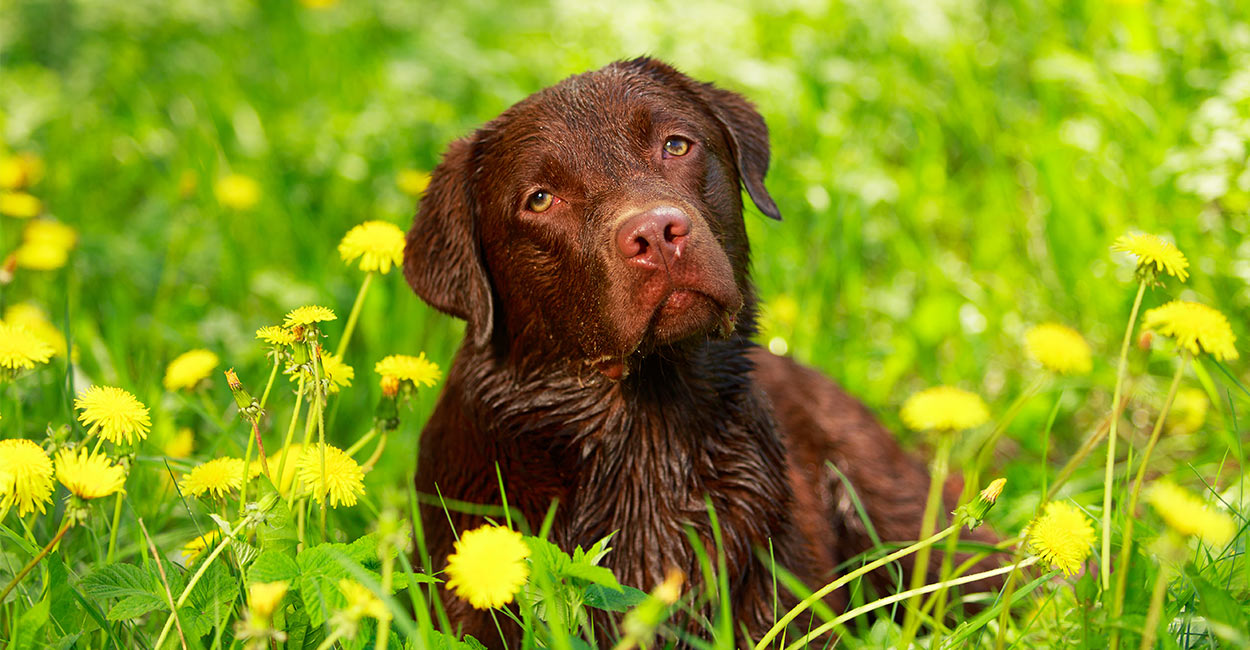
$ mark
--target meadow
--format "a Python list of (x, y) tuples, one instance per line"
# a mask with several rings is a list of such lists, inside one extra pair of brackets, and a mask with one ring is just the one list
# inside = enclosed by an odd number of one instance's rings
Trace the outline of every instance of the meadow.
[[(995, 501), (985, 518), (1023, 567), (979, 615), (940, 615), (957, 594), (942, 588), (908, 599), (868, 593), (847, 579), (862, 617), (816, 609), (843, 647), (1250, 647), (1250, 571), (1246, 453), (1250, 330), (1250, 5), (1232, 0), (1135, 1), (683, 1), (626, 3), (345, 1), (9, 0), (0, 3), (0, 593), (0, 648), (469, 647), (428, 603), (439, 576), (412, 562), (412, 482), (418, 440), (464, 327), (423, 304), (377, 251), (392, 231), (340, 248), (354, 226), (375, 221), (407, 229), (426, 178), (445, 146), (535, 90), (617, 59), (649, 54), (751, 98), (771, 127), (773, 162), (766, 182), (785, 219), (775, 223), (748, 207), (755, 279), (763, 304), (761, 344), (821, 369), (867, 403), (917, 455), (968, 473), (967, 502)], [(534, 529), (519, 543), (496, 529), (495, 549), (514, 549), (519, 579), (499, 615), (522, 619), (528, 647), (584, 648), (595, 639), (583, 626), (585, 607), (626, 612), (617, 646), (788, 647), (804, 638), (743, 639), (731, 621), (716, 616), (700, 636), (666, 622), (672, 613), (699, 608), (718, 593), (685, 593), (677, 580), (645, 594), (596, 567), (604, 549), (554, 549)], [(939, 385), (968, 391), (929, 409), (959, 417), (927, 419), (909, 399)], [(1202, 312), (1153, 311), (1177, 300), (1209, 306), (1227, 320)], [(880, 554), (920, 552), (905, 540), (885, 540)], [(1071, 329), (1039, 342), (1034, 327), (1049, 322)], [(1160, 236), (1123, 247), (1111, 246), (1134, 232)], [(1185, 267), (1137, 264), (1184, 254)], [(999, 476), (1001, 495), (976, 495)]]

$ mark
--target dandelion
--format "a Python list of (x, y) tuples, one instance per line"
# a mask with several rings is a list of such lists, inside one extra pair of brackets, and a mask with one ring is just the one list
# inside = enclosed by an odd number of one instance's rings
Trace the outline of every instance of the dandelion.
[(25, 302), (11, 305), (4, 311), (4, 322), (15, 325), (25, 326), (33, 335), (53, 348), (53, 354), (57, 356), (66, 357), (68, 346), (65, 338), (59, 329), (54, 326), (40, 308), (31, 303)]
[(237, 210), (248, 210), (255, 206), (261, 198), (261, 189), (259, 184), (252, 178), (239, 174), (230, 174), (218, 180), (214, 187), (214, 192), (219, 203), (226, 207)]
[(387, 620), (391, 619), (391, 614), (382, 601), (371, 591), (356, 581), (349, 578), (342, 578), (337, 585), (347, 602), (348, 617), (357, 620), (361, 618), (368, 617), (380, 620)]
[(390, 355), (375, 364), (374, 371), (385, 379), (389, 377), (396, 379), (402, 382), (410, 382), (415, 386), (423, 385), (427, 387), (432, 387), (441, 379), (441, 373), (438, 365), (428, 360), (423, 352), (417, 356), (403, 355)]
[(942, 431), (956, 431), (974, 428), (989, 420), (988, 408), (978, 395), (961, 389), (947, 386), (939, 386), (924, 390), (909, 397), (904, 403), (900, 413), (901, 418), (909, 428), (919, 431), (933, 430)]
[(299, 307), (293, 310), (286, 315), (284, 323), (284, 327), (291, 328), (299, 326), (307, 326), (322, 322), (331, 321), (337, 318), (333, 311), (325, 307), (313, 305)]
[(6, 509), (14, 503), (18, 506), (19, 516), (23, 517), (37, 509), (41, 514), (46, 512), (44, 505), (52, 500), (54, 465), (40, 446), (31, 440), (19, 439), (0, 440), (0, 510)]
[(58, 453), (55, 460), (57, 480), (74, 495), (81, 499), (88, 500), (100, 498), (122, 491), (126, 478), (124, 467), (114, 465), (108, 457), (102, 454), (89, 454), (84, 447), (76, 450), (65, 449)]
[(0, 214), (18, 218), (30, 218), (39, 214), (42, 210), (42, 202), (34, 196), (24, 192), (0, 192)]
[(1133, 234), (1119, 237), (1112, 246), (1112, 250), (1130, 253), (1137, 258), (1137, 269), (1140, 274), (1158, 275), (1161, 271), (1176, 277), (1183, 282), (1188, 278), (1188, 262), (1183, 253), (1173, 244), (1151, 234)]
[(503, 527), (487, 525), (463, 533), (454, 546), (455, 552), (449, 556), (446, 571), (448, 578), (446, 587), (478, 609), (500, 608), (511, 602), (528, 578), (529, 568), (525, 560), (530, 554), (530, 550), (519, 533)]
[(67, 250), (74, 248), (78, 240), (78, 234), (75, 228), (53, 219), (37, 219), (29, 222), (23, 232), (23, 241), (30, 243), (39, 243), (57, 247)]
[(405, 193), (415, 197), (420, 195), (427, 188), (430, 181), (430, 175), (428, 172), (412, 169), (404, 169), (399, 172), (396, 181), (399, 188)]
[(1029, 355), (1044, 367), (1058, 374), (1087, 374), (1092, 368), (1091, 350), (1087, 342), (1076, 330), (1057, 323), (1045, 323), (1031, 328), (1025, 335), (1026, 348)]
[(323, 376), (327, 381), (328, 392), (332, 394), (337, 393), (343, 387), (350, 387), (354, 376), (354, 369), (343, 361), (341, 355), (326, 355), (321, 356)]
[[(341, 505), (354, 506), (359, 496), (364, 494), (363, 471), (357, 462), (349, 455), (340, 449), (330, 445), (315, 444), (304, 449), (298, 461), (298, 478), (305, 487), (310, 490), (318, 503), (324, 503), (328, 494), (331, 507), (337, 507)], [(322, 448), (324, 448), (324, 479), (322, 473)]]
[(1222, 546), (1232, 539), (1236, 531), (1236, 527), (1232, 519), (1226, 514), (1211, 508), (1195, 495), (1168, 480), (1161, 480), (1153, 483), (1146, 493), (1146, 499), (1170, 528), (1185, 537), (1197, 537), (1206, 543), (1215, 546)]
[(1029, 548), (1040, 558), (1070, 576), (1074, 575), (1088, 556), (1095, 538), (1095, 532), (1089, 519), (1075, 506), (1066, 502), (1049, 502), (1045, 507), (1042, 514), (1029, 527), (1027, 535)]
[(266, 582), (252, 583), (248, 589), (248, 605), (252, 614), (267, 620), (272, 616), (288, 591), (290, 584), (286, 581), (276, 581), (274, 582)]
[(91, 386), (79, 394), (75, 401), (75, 407), (82, 411), (78, 419), (89, 428), (92, 434), (98, 433), (103, 438), (115, 444), (129, 443), (146, 438), (151, 425), (148, 408), (130, 393), (120, 388), (104, 386)]
[(1143, 327), (1176, 339), (1177, 345), (1196, 355), (1204, 351), (1222, 362), (1239, 356), (1234, 344), (1236, 339), (1225, 316), (1220, 312), (1203, 304), (1183, 301), (1172, 301), (1162, 306), (1147, 311), (1144, 318)]
[(211, 530), (211, 531), (192, 539), (183, 546), (180, 553), (183, 559), (184, 565), (190, 565), (208, 549), (215, 546), (219, 541), (221, 534), (219, 530)]
[(14, 254), (15, 263), (20, 267), (37, 271), (52, 271), (63, 267), (68, 263), (69, 255), (69, 250), (63, 247), (43, 242), (25, 242), (18, 247)]
[(191, 390), (210, 377), (213, 371), (219, 363), (219, 357), (213, 352), (203, 349), (194, 349), (180, 355), (170, 362), (167, 368), (163, 383), (166, 389), (172, 391), (182, 389)]
[(294, 344), (297, 340), (295, 334), (290, 330), (280, 326), (268, 326), (260, 328), (256, 332), (257, 339), (275, 347), (288, 347)]
[(36, 183), (42, 178), (44, 171), (44, 164), (38, 155), (30, 152), (24, 152), (19, 154), (7, 156), (0, 158), (0, 189), (15, 190), (31, 186)]
[(402, 264), (405, 241), (403, 231), (392, 223), (374, 220), (365, 222), (354, 227), (345, 235), (338, 246), (338, 250), (344, 262), (349, 263), (360, 257), (359, 269), (368, 272), (377, 271), (383, 274), (388, 274), (392, 266), (398, 266)]
[[(181, 481), (182, 492), (198, 497), (206, 495), (215, 498), (224, 498), (232, 491), (241, 489), (243, 482), (244, 461), (237, 458), (223, 457), (208, 461), (197, 466)], [(249, 467), (249, 476), (258, 470)]]
[(33, 369), (36, 364), (48, 363), (55, 349), (23, 325), (4, 322), (0, 322), (0, 377), (16, 375), (20, 371)]
[(193, 430), (187, 427), (181, 427), (169, 441), (165, 443), (162, 450), (165, 456), (175, 459), (189, 458), (194, 450), (194, 444), (195, 436)]

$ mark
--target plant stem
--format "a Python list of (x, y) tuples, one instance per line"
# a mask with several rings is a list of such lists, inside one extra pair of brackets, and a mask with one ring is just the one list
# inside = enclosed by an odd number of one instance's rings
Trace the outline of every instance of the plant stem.
[(1143, 630), (1143, 634), (1139, 650), (1149, 650), (1155, 646), (1157, 631), (1162, 612), (1162, 608), (1167, 589), (1167, 585), (1171, 578), (1171, 564), (1165, 561), (1161, 563), (1153, 588), (1149, 608)]
[(317, 650), (327, 650), (333, 646), (343, 635), (343, 630), (341, 627), (331, 632), (323, 641), (322, 643), (317, 646)]
[(114, 561), (117, 535), (120, 521), (120, 517), (122, 506), (123, 493), (119, 491), (116, 495), (106, 556), (106, 564), (110, 564)]
[(275, 352), (274, 359), (274, 363), (264, 391), (263, 392), (262, 397), (259, 403), (260, 409), (263, 411), (275, 380), (280, 364), (280, 358)]
[(366, 275), (359, 290), (348, 318), (346, 325), (335, 354), (340, 357), (344, 354), (351, 336), (354, 330), (363, 305), (363, 301), (370, 286), (375, 273), (370, 270)]
[[(1127, 582), (1127, 574), (1131, 560), (1135, 515), (1141, 488), (1151, 455), (1158, 440), (1167, 416), (1175, 398), (1183, 372), (1190, 356), (1189, 351), (1184, 351), (1174, 374), (1168, 393), (1142, 457), (1131, 492), (1125, 519), (1112, 608), (1112, 620), (1118, 620), (1122, 613)], [(1116, 650), (1119, 646), (1120, 635), (1118, 628), (1112, 628), (1110, 648)]]
[(361, 466), (362, 471), (366, 474), (370, 472), (380, 458), (386, 446), (388, 438), (387, 434), (383, 434), (379, 439), (378, 443), (374, 451), (369, 458)]
[(5, 598), (28, 573), (43, 560), (60, 541), (72, 525), (72, 522), (65, 522), (59, 531), (47, 545), (19, 571), (0, 593), (0, 602), (3, 602)]
[(1128, 349), (1146, 287), (1146, 281), (1142, 280), (1139, 285), (1122, 342), (1116, 373), (1116, 381), (1113, 394), (1112, 415), (1109, 426), (1107, 453), (1105, 464), (1100, 567), (1100, 581), (1104, 592), (1110, 587), (1111, 558), (1111, 548), (1112, 494), (1114, 481), (1115, 451), (1117, 440), (1117, 432), (1123, 383), (1126, 370)]
[(243, 474), (241, 483), (239, 503), (240, 507), (238, 516), (242, 517), (245, 511), (247, 500), (247, 493), (250, 471), (251, 458), (254, 444), (254, 439), (249, 437), (247, 446), (245, 452), (242, 470)]
[(922, 548), (928, 547), (955, 532), (962, 524), (962, 518), (945, 529), (886, 556), (865, 565), (835, 580), (808, 596), (776, 622), (755, 646), (755, 650), (762, 650), (797, 616), (830, 593), (863, 575), (913, 553)]
[[(278, 484), (279, 490), (285, 475), (285, 467), (288, 460), (290, 448), (293, 440), (294, 432), (298, 423), (305, 387), (305, 378), (301, 375), (297, 392), (297, 397), (295, 406), (285, 439), (278, 471)], [(288, 501), (288, 508), (293, 502), (294, 486), (292, 484)]]
[[(954, 440), (954, 432), (938, 432), (938, 443), (930, 469), (931, 475), (930, 486), (922, 519), (920, 532), (918, 537), (922, 539), (932, 534), (941, 505), (943, 489), (949, 470), (949, 459)], [(931, 546), (924, 546), (919, 549), (914, 560), (911, 581), (912, 591), (925, 584), (931, 551)], [(902, 647), (908, 647), (920, 624), (920, 619), (915, 610), (918, 602), (908, 603), (903, 628)]]
[(350, 456), (354, 455), (364, 447), (371, 439), (377, 435), (377, 429), (375, 427), (371, 429), (348, 448), (344, 452)]
[(788, 646), (785, 650), (797, 650), (835, 627), (866, 613), (893, 603), (926, 594), (937, 590), (969, 583), (1010, 572), (1029, 566), (1037, 562), (1038, 558), (1034, 556), (1019, 563), (916, 588), (874, 601), (853, 609), (818, 627)]
[(201, 563), (198, 569), (186, 586), (173, 607), (156, 642), (152, 647), (159, 648), (163, 647), (163, 643), (173, 625), (176, 613), (185, 603), (193, 589), (204, 574), (209, 566), (221, 553), (235, 536), (247, 523), (246, 519), (241, 521), (224, 536), (213, 550)]

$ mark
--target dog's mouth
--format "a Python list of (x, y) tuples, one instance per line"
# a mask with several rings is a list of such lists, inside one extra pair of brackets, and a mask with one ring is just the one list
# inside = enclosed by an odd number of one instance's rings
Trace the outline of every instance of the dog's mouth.
[(732, 334), (736, 323), (737, 308), (730, 309), (708, 294), (694, 288), (679, 287), (671, 289), (657, 304), (652, 314), (643, 343), (650, 343), (654, 346), (670, 344), (694, 337), (709, 334), (724, 338)]

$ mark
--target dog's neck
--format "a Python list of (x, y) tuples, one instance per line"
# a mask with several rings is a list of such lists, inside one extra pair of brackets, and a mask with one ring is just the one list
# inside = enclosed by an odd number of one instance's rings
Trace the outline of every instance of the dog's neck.
[[(587, 546), (615, 532), (606, 563), (623, 583), (649, 590), (670, 567), (680, 568), (698, 584), (701, 570), (687, 535), (691, 530), (712, 557), (717, 553), (709, 502), (720, 522), (722, 548), (730, 574), (758, 584), (763, 595), (770, 578), (755, 554), (757, 548), (775, 547), (779, 564), (793, 566), (798, 560), (787, 524), (793, 498), (786, 474), (785, 449), (764, 398), (753, 383), (748, 326), (729, 337), (641, 358), (626, 377), (616, 381), (593, 372), (516, 373), (496, 359), (478, 359), (457, 366), (479, 370), (463, 383), (480, 431), (493, 438), (491, 444), (548, 452), (554, 479), (570, 487), (560, 503), (552, 536), (562, 547)], [(742, 615), (757, 617), (758, 602)]]

